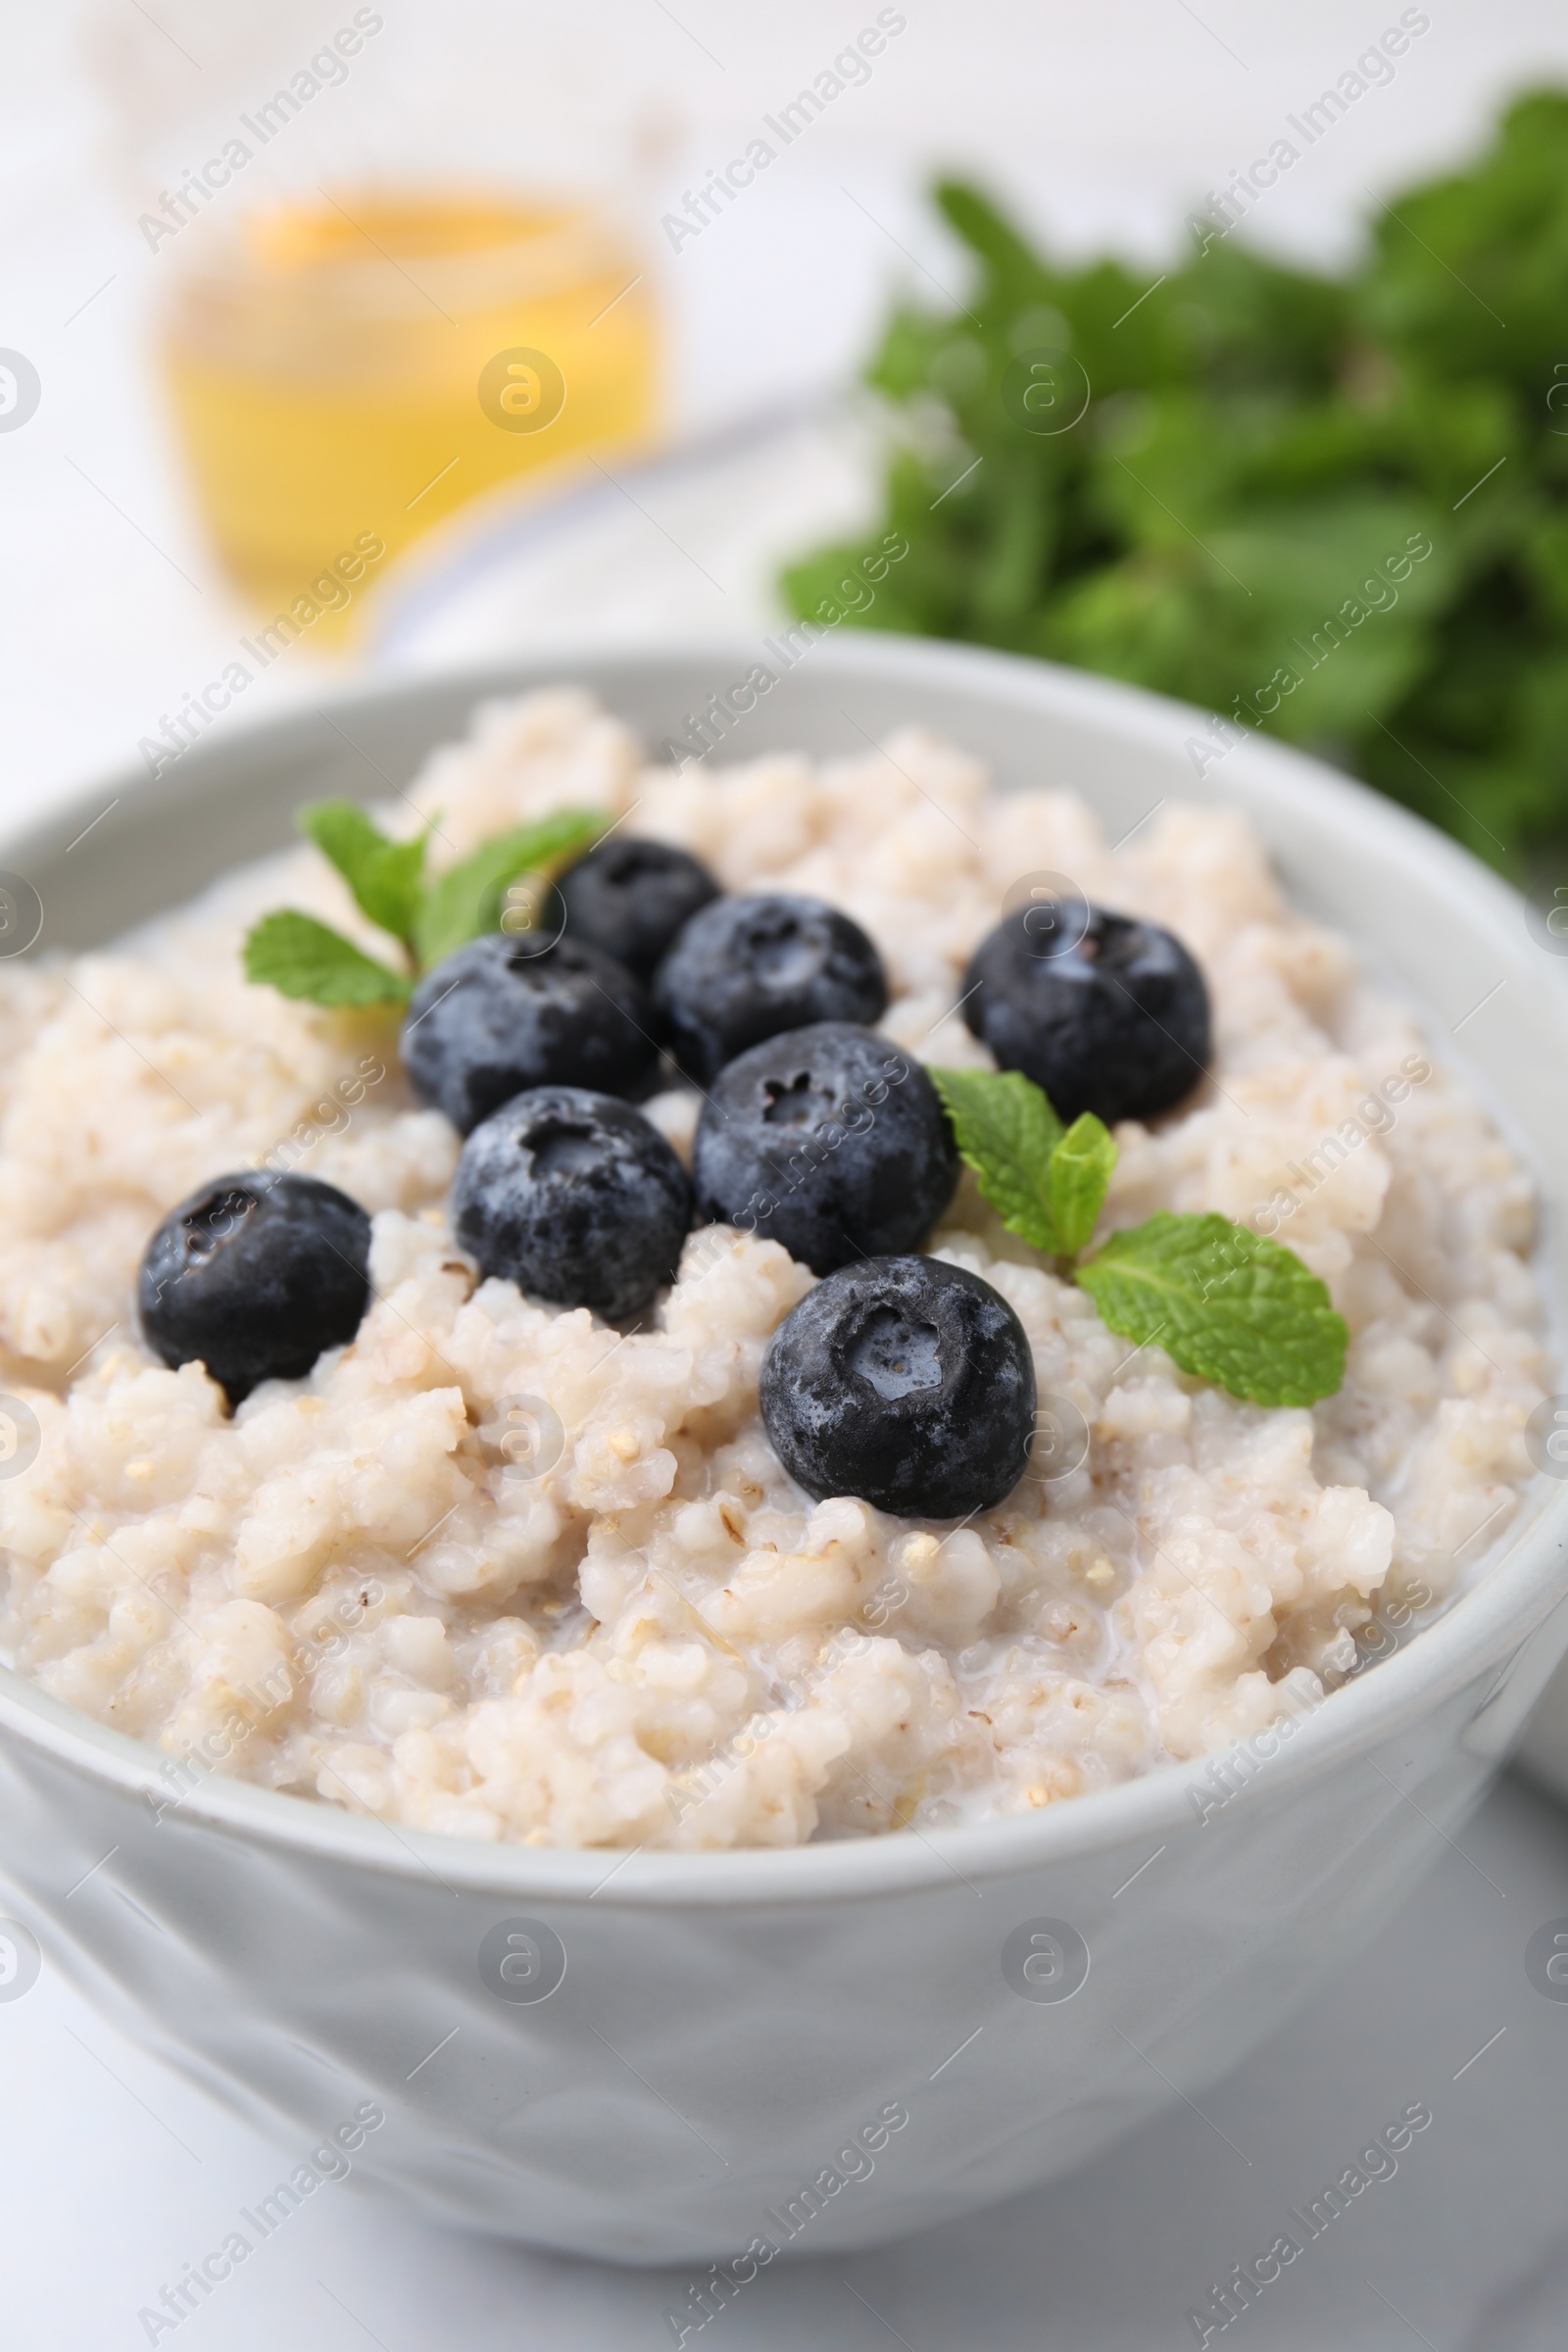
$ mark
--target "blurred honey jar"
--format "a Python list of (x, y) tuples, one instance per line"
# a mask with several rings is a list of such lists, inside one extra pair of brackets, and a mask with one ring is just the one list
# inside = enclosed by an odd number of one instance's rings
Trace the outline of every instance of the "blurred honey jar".
[(433, 522), (499, 484), (647, 447), (659, 427), (657, 323), (653, 293), (634, 249), (606, 213), (592, 206), (536, 206), (497, 195), (405, 194), (348, 188), (250, 215), (211, 243), (184, 276), (164, 324), (164, 360), (178, 425), (210, 530), (236, 584), (263, 611), (285, 610), (347, 552), (357, 551), (376, 568)]

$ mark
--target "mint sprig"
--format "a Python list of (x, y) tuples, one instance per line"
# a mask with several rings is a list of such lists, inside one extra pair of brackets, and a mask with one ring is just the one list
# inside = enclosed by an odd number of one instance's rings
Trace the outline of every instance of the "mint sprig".
[(340, 800), (308, 805), (297, 813), (298, 827), (322, 851), (346, 880), (363, 913), (405, 945), (410, 946), (421, 895), (421, 877), (429, 827), (406, 842), (389, 841), (358, 805)]
[(1118, 1154), (1114, 1139), (1095, 1113), (1082, 1113), (1056, 1144), (1047, 1166), (1047, 1183), (1061, 1254), (1072, 1258), (1085, 1247), (1092, 1235), (1107, 1192)]
[(1288, 1248), (1215, 1214), (1183, 1215), (1161, 1210), (1142, 1225), (1112, 1234), (1093, 1259), (1073, 1273), (1112, 1331), (1144, 1345), (1155, 1340), (1180, 1366), (1239, 1396), (1266, 1405), (1307, 1405), (1339, 1390), (1345, 1377), (1348, 1331), (1324, 1285)]
[(244, 947), (245, 972), (251, 982), (270, 985), (283, 995), (334, 1008), (404, 1003), (412, 992), (412, 979), (368, 956), (332, 928), (298, 910), (283, 908), (262, 917), (247, 936)]
[(594, 812), (567, 810), (511, 830), (482, 844), (470, 857), (446, 872), (426, 889), (413, 923), (413, 942), (422, 967), (429, 968), (470, 939), (500, 928), (508, 891), (524, 876), (545, 882), (584, 851), (604, 831), (610, 820)]
[(1267, 1406), (1307, 1405), (1338, 1391), (1344, 1381), (1348, 1335), (1324, 1284), (1289, 1249), (1218, 1215), (1158, 1212), (1140, 1226), (1114, 1232), (1086, 1263), (1075, 1262), (1093, 1233), (1116, 1163), (1117, 1144), (1100, 1120), (1087, 1112), (1065, 1130), (1043, 1090), (1021, 1074), (931, 1068), (962, 1156), (976, 1174), (979, 1190), (1009, 1231), (1065, 1264), (1073, 1280), (1091, 1296), (1106, 1327), (1141, 1346), (1157, 1342), (1182, 1369), (1251, 1401)]
[(1065, 1132), (1044, 1091), (1018, 1072), (998, 1073), (931, 1067), (929, 1073), (948, 1112), (961, 1157), (976, 1175), (980, 1192), (1009, 1230), (1049, 1255), (1063, 1254), (1047, 1175), (1052, 1157)]
[(405, 841), (384, 836), (359, 805), (341, 800), (310, 804), (299, 811), (299, 826), (341, 873), (363, 913), (398, 944), (400, 962), (384, 962), (367, 954), (333, 928), (296, 909), (277, 909), (259, 919), (245, 939), (242, 956), (247, 978), (289, 997), (335, 1008), (406, 1002), (420, 975), (469, 940), (501, 927), (508, 891), (526, 877), (545, 884), (604, 833), (610, 820), (596, 810), (562, 810), (494, 838), (433, 880), (424, 873), (429, 828)]

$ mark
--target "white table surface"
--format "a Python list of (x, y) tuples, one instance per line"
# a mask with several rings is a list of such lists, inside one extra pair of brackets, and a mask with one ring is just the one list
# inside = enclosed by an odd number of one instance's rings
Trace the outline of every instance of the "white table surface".
[[(1523, 1974), (1528, 1935), (1568, 1907), (1568, 1815), (1507, 1783), (1381, 1940), (1271, 2050), (1073, 2180), (887, 2252), (768, 2273), (700, 2339), (746, 2352), (800, 2346), (1136, 2352), (1196, 2341), (1184, 2314), (1211, 2278), (1267, 2245), (1283, 2208), (1315, 2191), (1389, 2113), (1424, 2097), (1436, 2117), (1390, 2182), (1374, 2186), (1227, 2335), (1257, 2350), (1532, 2352), (1568, 2336), (1568, 2269), (1553, 2263), (1568, 2207), (1568, 2006), (1541, 1999)], [(1290, 13), (1257, 0), (1107, 0), (1094, 12), (1051, 0), (926, 0), (873, 80), (749, 206), (667, 267), (678, 416), (694, 431), (840, 382), (865, 349), (894, 279), (958, 278), (918, 193), (931, 158), (991, 177), (1076, 251), (1106, 240), (1159, 257), (1181, 213), (1399, 14), (1340, 0)], [(68, 0), (0, 20), (0, 179), (9, 230), (0, 259), (0, 344), (27, 352), (45, 384), (37, 417), (0, 440), (0, 673), (6, 721), (0, 814), (13, 823), (133, 760), (136, 740), (223, 659), (248, 618), (219, 578), (188, 504), (145, 354), (159, 272), (105, 164), (104, 108), (80, 67), (80, 42), (173, 44), (194, 74), (243, 15), (259, 87), (348, 15), (282, 0), (268, 16), (219, 0)], [(0, 2008), (0, 2344), (6, 2352), (110, 2352), (149, 2341), (137, 2314), (299, 2155), (239, 2125), (88, 2013), (48, 1966), (32, 1990)], [(594, 2268), (430, 2230), (352, 2182), (323, 2190), (175, 2333), (199, 2351), (545, 2347), (564, 2352), (670, 2344), (662, 2314), (686, 2278)], [(388, 0), (386, 34), (342, 102), (371, 131), (464, 100), (481, 63), (520, 74), (546, 52), (565, 82), (662, 108), (675, 129), (664, 183), (688, 186), (875, 14), (811, 1), (744, 18), (713, 0), (611, 0), (578, 22), (544, 0)], [(1433, 1), (1431, 33), (1283, 189), (1260, 232), (1310, 253), (1344, 249), (1368, 187), (1387, 188), (1473, 140), (1499, 93), (1551, 68), (1568, 80), (1568, 17), (1545, 0)], [(301, 646), (245, 699), (253, 716), (343, 674)], [(399, 658), (429, 658), (439, 631), (398, 643)]]

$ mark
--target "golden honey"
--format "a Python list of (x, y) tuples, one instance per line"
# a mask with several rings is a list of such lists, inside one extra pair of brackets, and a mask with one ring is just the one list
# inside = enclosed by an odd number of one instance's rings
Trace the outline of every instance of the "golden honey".
[[(531, 208), (508, 198), (342, 191), (247, 217), (184, 277), (164, 326), (164, 363), (200, 502), (225, 566), (258, 609), (288, 611), (342, 551), (379, 540), (390, 557), (444, 515), (499, 484), (647, 446), (657, 426), (656, 307), (638, 256), (603, 215), (582, 207)], [(321, 611), (318, 634), (340, 627), (346, 604)]]

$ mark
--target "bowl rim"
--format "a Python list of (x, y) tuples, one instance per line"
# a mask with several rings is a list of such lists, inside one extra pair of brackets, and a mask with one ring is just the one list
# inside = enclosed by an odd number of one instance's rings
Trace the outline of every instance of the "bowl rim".
[[(863, 1899), (997, 1879), (1198, 1829), (1212, 1806), (1214, 1772), (1236, 1746), (1027, 1813), (928, 1831), (906, 1830), (792, 1846), (682, 1851), (483, 1842), (418, 1830), (211, 1772), (188, 1793), (174, 1795), (171, 1758), (56, 1698), (14, 1670), (0, 1665), (0, 1731), (86, 1780), (146, 1804), (151, 1820), (243, 1838), (306, 1857), (409, 1879), (431, 1876), (444, 1891), (573, 1904), (605, 1896), (614, 1906), (750, 1907)], [(1498, 1556), (1433, 1623), (1306, 1715), (1236, 1801), (1281, 1800), (1302, 1781), (1395, 1740), (1494, 1664), (1502, 1666), (1481, 1703), (1482, 1711), (1510, 1679), (1524, 1639), (1568, 1606), (1568, 1485), (1537, 1480)], [(720, 677), (742, 673), (757, 650), (740, 640), (685, 638), (622, 647), (547, 652), (535, 661), (367, 678), (313, 697), (311, 706), (245, 717), (195, 747), (189, 768), (150, 788), (144, 770), (126, 768), (78, 793), (39, 821), (0, 837), (0, 856), (22, 862), (58, 854), (108, 791), (131, 803), (194, 799), (216, 765), (314, 735), (319, 720), (467, 692), (471, 702), (581, 682), (613, 709), (615, 673), (699, 664)], [(1470, 915), (1514, 973), (1552, 1001), (1568, 1047), (1568, 992), (1526, 956), (1523, 901), (1455, 841), (1324, 763), (1273, 740), (1251, 737), (1228, 754), (1221, 798), (1242, 806), (1280, 805), (1316, 830), (1378, 845), (1465, 896)], [(1132, 685), (992, 650), (864, 631), (812, 644), (811, 665), (855, 679), (918, 686), (936, 671), (944, 685), (1063, 717), (1168, 758), (1174, 733), (1207, 725), (1207, 713)]]

